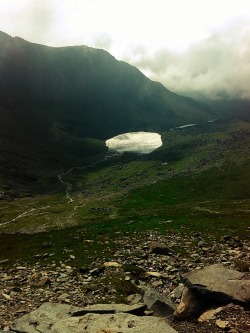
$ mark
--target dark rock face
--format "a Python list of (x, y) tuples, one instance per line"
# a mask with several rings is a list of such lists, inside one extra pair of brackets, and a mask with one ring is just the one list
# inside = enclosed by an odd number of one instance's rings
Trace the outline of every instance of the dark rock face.
[(39, 113), (43, 113), (61, 123), (65, 129), (82, 135), (79, 130), (83, 131), (86, 136), (106, 138), (116, 134), (130, 130), (148, 129), (163, 130), (184, 122), (207, 119), (211, 114), (209, 108), (191, 99), (174, 94), (161, 85), (148, 79), (136, 68), (126, 63), (118, 61), (106, 51), (83, 46), (53, 48), (28, 42), (18, 37), (13, 38), (5, 35), (0, 41), (3, 51), (0, 61), (0, 84), (1, 88), (0, 105), (4, 107), (13, 109), (29, 105), (40, 109)]

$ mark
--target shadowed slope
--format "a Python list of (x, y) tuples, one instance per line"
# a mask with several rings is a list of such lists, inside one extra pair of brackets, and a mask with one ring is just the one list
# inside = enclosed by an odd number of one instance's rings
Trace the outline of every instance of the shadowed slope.
[[(102, 145), (100, 150), (95, 148), (94, 153), (87, 149), (83, 154), (85, 142), (82, 138), (106, 139), (120, 133), (141, 130), (159, 131), (187, 123), (207, 120), (212, 118), (211, 111), (207, 106), (188, 98), (172, 93), (159, 83), (153, 82), (147, 78), (137, 69), (123, 62), (118, 61), (106, 51), (83, 46), (64, 47), (56, 48), (30, 43), (18, 37), (13, 38), (4, 33), (0, 33), (0, 121), (2, 142), (8, 141), (8, 152), (27, 149), (31, 152), (36, 151), (46, 159), (50, 154), (47, 150), (52, 149), (52, 155), (58, 159), (60, 165), (71, 164), (68, 160), (95, 154), (104, 150)], [(61, 150), (63, 145), (63, 152), (63, 157)]]

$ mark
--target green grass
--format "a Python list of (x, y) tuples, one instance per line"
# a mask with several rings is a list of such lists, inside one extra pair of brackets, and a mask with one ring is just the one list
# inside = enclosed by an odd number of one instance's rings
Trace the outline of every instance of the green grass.
[[(205, 238), (217, 239), (226, 234), (246, 238), (250, 220), (250, 166), (248, 149), (250, 142), (247, 124), (238, 123), (226, 127), (221, 124), (201, 130), (200, 128), (190, 128), (184, 131), (163, 133), (164, 145), (152, 154), (140, 157), (129, 154), (102, 162), (94, 167), (76, 170), (63, 178), (73, 185), (72, 195), (74, 202), (70, 204), (65, 196), (63, 185), (55, 179), (50, 182), (49, 179), (37, 181), (41, 184), (41, 193), (32, 197), (19, 198), (12, 201), (0, 200), (0, 223), (4, 223), (12, 220), (27, 210), (29, 212), (16, 220), (0, 227), (0, 259), (8, 258), (12, 260), (23, 259), (33, 262), (37, 260), (33, 254), (55, 253), (44, 261), (66, 260), (72, 252), (77, 258), (75, 265), (87, 265), (95, 258), (100, 257), (104, 260), (111, 259), (116, 247), (115, 239), (129, 235), (141, 235), (152, 230), (162, 234), (174, 232), (184, 234), (200, 231)], [(51, 241), (53, 245), (51, 248), (42, 248), (42, 242)], [(49, 187), (49, 193), (45, 192)]]
[(152, 206), (157, 207), (161, 207), (165, 205), (174, 205), (200, 202), (224, 200), (237, 200), (250, 199), (250, 172), (250, 163), (248, 162), (239, 166), (226, 165), (223, 169), (219, 168), (213, 168), (206, 170), (200, 174), (178, 177), (157, 182), (157, 183), (144, 186), (136, 190), (132, 191), (124, 204), (124, 209), (129, 209), (132, 202), (133, 208), (140, 209), (144, 209)]

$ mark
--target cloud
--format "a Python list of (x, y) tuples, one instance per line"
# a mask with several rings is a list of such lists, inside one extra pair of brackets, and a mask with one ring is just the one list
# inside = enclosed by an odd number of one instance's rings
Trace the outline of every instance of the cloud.
[(27, 31), (30, 35), (31, 36), (35, 36), (46, 43), (47, 39), (48, 41), (48, 36), (52, 35), (55, 17), (55, 13), (54, 2), (52, 1), (49, 2), (44, 0), (40, 0), (32, 3), (32, 6), (29, 7), (29, 13), (28, 17), (26, 14), (26, 27)]
[(56, 16), (55, 14), (56, 0), (47, 1), (45, 0), (34, 1), (32, 0), (23, 0), (14, 4), (10, 1), (2, 0), (4, 2), (3, 11), (0, 16), (1, 18), (1, 30), (5, 32), (14, 36), (19, 36), (28, 40), (41, 43), (47, 43), (48, 45), (48, 40), (50, 40), (52, 34)]
[[(196, 44), (181, 52), (170, 50), (165, 48), (151, 53), (149, 49), (145, 50), (142, 46), (136, 47), (132, 47), (126, 55), (126, 61), (136, 66), (152, 79), (162, 82), (169, 89), (179, 93), (195, 97), (202, 97), (206, 98), (219, 99), (223, 97), (249, 99), (250, 97), (250, 87), (249, 83), (250, 71), (250, 25), (249, 21), (238, 21), (223, 29), (218, 32), (214, 32), (210, 37)], [(141, 48), (144, 52), (139, 52)]]
[(239, 98), (250, 98), (250, 31), (249, 0), (206, 0), (202, 1), (170, 0), (106, 0), (24, 0), (20, 1), (0, 0), (1, 7), (0, 18), (0, 30), (14, 36), (19, 36), (29, 41), (52, 46), (87, 45), (107, 50), (118, 59), (125, 61), (137, 67), (152, 79), (161, 82), (169, 89), (178, 93), (194, 97), (206, 97), (217, 99), (222, 97)]
[(108, 50), (111, 48), (113, 42), (111, 36), (107, 34), (103, 34), (99, 33), (94, 38), (94, 43), (93, 41), (94, 47), (103, 49)]

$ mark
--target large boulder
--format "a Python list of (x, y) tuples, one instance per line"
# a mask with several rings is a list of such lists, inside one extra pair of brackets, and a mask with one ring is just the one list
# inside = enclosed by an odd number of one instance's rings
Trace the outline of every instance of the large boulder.
[[(82, 316), (71, 316), (74, 314), (79, 313), (82, 309), (74, 306), (63, 304), (44, 303), (41, 307), (30, 313), (18, 319), (11, 325), (11, 329), (16, 332), (23, 333), (50, 333), (103, 333), (113, 333), (117, 332), (128, 333), (135, 333), (139, 332), (150, 333), (153, 331), (159, 333), (177, 333), (174, 329), (167, 324), (163, 318), (149, 317), (146, 316), (140, 317), (127, 313), (109, 313), (103, 314), (89, 313)], [(117, 310), (122, 310), (123, 306), (121, 305), (117, 305)], [(124, 311), (128, 310), (124, 304)], [(94, 308), (89, 307), (92, 312)], [(99, 306), (96, 305), (98, 311)]]
[(219, 264), (215, 264), (186, 275), (183, 279), (184, 285), (194, 293), (198, 296), (218, 302), (225, 303), (233, 302), (236, 303), (250, 303), (250, 276), (244, 273), (239, 272), (235, 270), (229, 269)]
[(74, 317), (59, 321), (51, 327), (51, 333), (105, 333), (114, 333), (118, 332), (127, 333), (139, 333), (137, 332), (150, 333), (154, 332), (161, 333), (177, 333), (174, 329), (167, 324), (164, 319), (160, 318), (152, 317), (139, 317), (125, 313), (109, 314), (102, 314), (104, 315), (90, 313), (92, 314), (87, 314), (81, 317)]
[(29, 333), (45, 332), (49, 332), (52, 325), (58, 321), (66, 318), (70, 318), (72, 314), (81, 309), (72, 305), (62, 304), (58, 304), (47, 302), (43, 304), (38, 308), (32, 312), (21, 317), (12, 323), (11, 328), (13, 330), (16, 332)]

